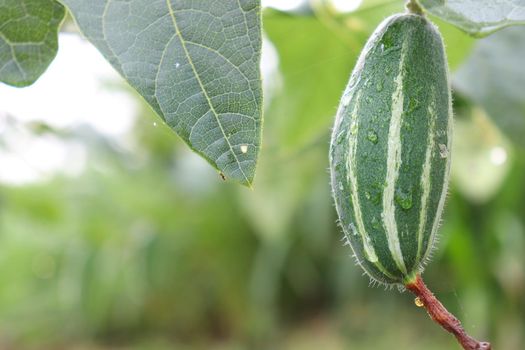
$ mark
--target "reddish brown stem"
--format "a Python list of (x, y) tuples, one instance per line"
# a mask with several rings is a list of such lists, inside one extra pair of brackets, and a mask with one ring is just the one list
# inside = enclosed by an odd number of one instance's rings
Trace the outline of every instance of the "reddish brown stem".
[(418, 273), (414, 281), (406, 284), (406, 288), (415, 294), (418, 299), (415, 303), (423, 305), (432, 319), (439, 324), (446, 330), (454, 335), (465, 350), (491, 350), (491, 345), (487, 342), (481, 342), (471, 337), (466, 333), (458, 319), (448, 311), (446, 309), (427, 287), (424, 283), (420, 275)]

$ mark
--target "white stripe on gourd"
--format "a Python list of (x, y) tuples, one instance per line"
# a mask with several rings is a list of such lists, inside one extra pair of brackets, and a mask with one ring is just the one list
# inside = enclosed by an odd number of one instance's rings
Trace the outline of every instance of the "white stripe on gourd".
[(377, 267), (381, 272), (390, 277), (394, 278), (382, 265), (379, 261), (372, 242), (368, 234), (363, 221), (359, 198), (359, 193), (358, 182), (356, 176), (355, 163), (355, 159), (358, 141), (359, 121), (358, 115), (361, 92), (358, 92), (355, 98), (355, 103), (351, 115), (352, 117), (350, 127), (348, 134), (348, 151), (349, 153), (347, 165), (347, 180), (350, 185), (350, 194), (352, 206), (354, 211), (354, 215), (357, 228), (353, 227), (352, 230), (357, 230), (357, 232), (353, 232), (353, 234), (359, 233), (361, 237), (366, 259)]
[(392, 99), (392, 109), (388, 137), (386, 185), (383, 195), (383, 221), (387, 236), (389, 249), (394, 261), (402, 273), (406, 274), (407, 270), (404, 262), (399, 240), (397, 225), (395, 215), (395, 187), (399, 174), (399, 170), (401, 163), (401, 129), (403, 113), (404, 96), (403, 93), (403, 68), (407, 42), (405, 41), (402, 47), (400, 60), (398, 74), (394, 81), (395, 85), (395, 90)]
[[(434, 107), (434, 102), (428, 107), (429, 125), (429, 130), (427, 140), (427, 145), (424, 164), (420, 182), (423, 193), (422, 192), (418, 233), (418, 244), (416, 261), (419, 261), (421, 256), (421, 252), (424, 235), (424, 230), (427, 223), (427, 211), (429, 198), (431, 187), (431, 178), (430, 180), (431, 173), (432, 157), (434, 150), (434, 142), (435, 144), (434, 136), (435, 122), (437, 118)], [(434, 101), (434, 92), (432, 88), (431, 95), (431, 101)]]
[[(434, 246), (438, 229), (446, 198), (450, 174), (451, 159), (447, 159), (443, 182), (443, 186), (438, 206), (434, 220), (431, 233), (425, 254), (422, 261), (424, 262), (428, 260)], [(448, 90), (448, 109), (447, 132), (447, 146), (446, 153), (440, 156), (450, 158), (450, 153), (452, 145), (453, 131), (453, 121), (452, 98), (451, 94), (450, 81), (447, 73), (447, 77), (446, 75)]]

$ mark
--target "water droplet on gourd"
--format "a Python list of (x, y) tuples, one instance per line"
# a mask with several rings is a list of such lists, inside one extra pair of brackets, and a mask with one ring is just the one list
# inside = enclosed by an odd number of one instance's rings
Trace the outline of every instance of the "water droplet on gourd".
[(344, 189), (343, 183), (341, 182), (339, 182), (339, 186), (338, 186), (340, 191), (343, 191)]
[(378, 140), (378, 136), (376, 132), (372, 130), (369, 130), (367, 134), (367, 139), (374, 144), (377, 144)]
[(354, 224), (352, 223), (351, 222), (350, 227), (351, 233), (355, 236), (359, 235), (358, 234), (357, 230)]
[(383, 39), (381, 45), (386, 49), (390, 48), (394, 43), (392, 36), (392, 34), (387, 33), (387, 34), (383, 36)]
[(365, 194), (366, 199), (370, 200), (371, 199), (371, 195), (370, 192), (366, 191)]
[(380, 227), (380, 221), (375, 217), (373, 217), (371, 221), (371, 224), (374, 229), (379, 229)]
[(354, 87), (357, 81), (357, 80), (353, 75), (350, 79), (348, 86), (348, 88), (350, 88)]
[(412, 196), (412, 192), (410, 191), (406, 191), (398, 189), (396, 192), (395, 197), (396, 202), (404, 209), (407, 210), (411, 208), (413, 204)]
[(244, 144), (242, 145), (240, 145), (240, 149), (243, 154), (247, 153), (248, 149), (248, 145)]
[(447, 146), (444, 144), (439, 144), (439, 149), (440, 157), (443, 158), (447, 158), (449, 152)]
[(153, 122), (153, 126), (156, 127), (158, 126), (157, 122)]
[(347, 93), (349, 94), (345, 94), (342, 98), (341, 102), (344, 107), (348, 106), (350, 102), (351, 98), (351, 94)]
[(175, 65), (175, 68), (179, 68), (180, 67), (180, 63), (177, 62)]
[(341, 131), (338, 135), (336, 139), (336, 143), (339, 145), (343, 143), (345, 140), (345, 132), (343, 131)]

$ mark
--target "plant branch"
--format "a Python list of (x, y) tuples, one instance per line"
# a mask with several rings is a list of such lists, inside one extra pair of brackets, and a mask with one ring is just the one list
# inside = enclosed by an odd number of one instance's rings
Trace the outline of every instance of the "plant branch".
[(447, 310), (428, 288), (424, 283), (420, 275), (418, 273), (413, 281), (406, 283), (406, 288), (416, 295), (416, 305), (425, 307), (429, 315), (434, 321), (442, 326), (446, 330), (454, 335), (465, 350), (491, 350), (491, 345), (487, 342), (481, 342), (469, 336), (463, 328), (459, 320)]

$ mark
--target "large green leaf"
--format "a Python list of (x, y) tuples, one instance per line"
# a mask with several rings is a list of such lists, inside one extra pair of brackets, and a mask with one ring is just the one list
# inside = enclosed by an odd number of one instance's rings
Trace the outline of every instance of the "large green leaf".
[(457, 26), (472, 35), (478, 37), (486, 36), (502, 28), (513, 25), (521, 24), (525, 24), (525, 1), (521, 0), (420, 0), (421, 5), (429, 12), (434, 15)]
[(108, 0), (61, 0), (70, 10), (82, 32), (99, 50), (130, 84), (142, 95), (151, 106), (181, 137), (192, 149), (201, 155), (227, 177), (246, 185), (251, 185), (254, 176), (257, 157), (259, 152), (262, 117), (262, 92), (259, 66), (261, 45), (260, 1), (254, 0), (223, 1), (161, 0), (130, 0), (126, 1)]
[(65, 8), (54, 0), (0, 0), (0, 81), (11, 85), (20, 87), (29, 85), (35, 82), (46, 69), (56, 55), (58, 47), (57, 33), (65, 14)]
[(456, 90), (470, 98), (483, 107), (498, 126), (515, 142), (525, 147), (525, 71), (523, 67), (523, 59), (525, 55), (525, 30), (521, 28), (508, 28), (478, 42), (470, 57), (454, 76), (453, 83)]

